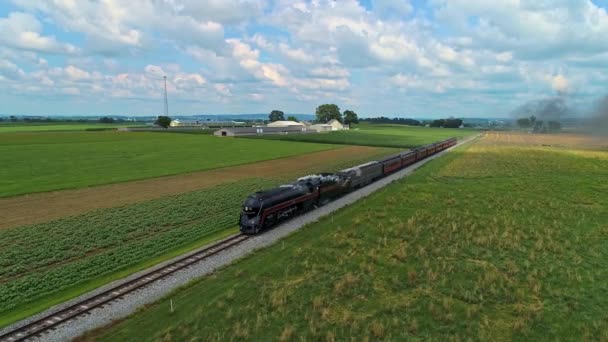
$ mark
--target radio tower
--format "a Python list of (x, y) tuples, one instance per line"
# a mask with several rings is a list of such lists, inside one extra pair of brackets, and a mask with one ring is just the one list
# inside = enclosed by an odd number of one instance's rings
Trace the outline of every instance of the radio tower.
[(167, 75), (163, 76), (164, 80), (164, 114), (165, 116), (169, 116), (168, 105), (167, 86)]

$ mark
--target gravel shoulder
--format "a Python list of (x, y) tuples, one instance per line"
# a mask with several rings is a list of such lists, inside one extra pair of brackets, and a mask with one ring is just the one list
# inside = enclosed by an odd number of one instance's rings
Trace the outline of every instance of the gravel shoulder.
[[(138, 308), (154, 302), (164, 297), (172, 291), (195, 279), (202, 277), (255, 251), (273, 244), (297, 230), (339, 209), (349, 205), (365, 197), (395, 181), (409, 175), (421, 166), (451, 150), (476, 138), (472, 137), (445, 151), (439, 153), (349, 194), (320, 208), (295, 218), (263, 234), (250, 239), (235, 247), (221, 252), (195, 265), (175, 273), (147, 287), (141, 289), (105, 306), (93, 310), (88, 314), (61, 325), (37, 338), (38, 341), (64, 341), (74, 339), (89, 330), (101, 327), (134, 313)], [(9, 331), (42, 317), (49, 315), (77, 302), (95, 295), (108, 289), (173, 261), (174, 259), (160, 264), (150, 269), (132, 275), (127, 278), (117, 281), (84, 295), (3, 329), (0, 332)]]

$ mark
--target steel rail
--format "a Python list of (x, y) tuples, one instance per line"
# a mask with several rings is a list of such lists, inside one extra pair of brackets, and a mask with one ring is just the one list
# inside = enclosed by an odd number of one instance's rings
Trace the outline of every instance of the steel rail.
[(239, 234), (230, 237), (192, 254), (182, 257), (159, 268), (145, 273), (141, 275), (93, 296), (78, 302), (56, 312), (42, 317), (34, 321), (0, 335), (0, 341), (5, 342), (12, 342), (23, 341), (41, 334), (57, 326), (89, 312), (94, 309), (120, 298), (141, 288), (149, 285), (167, 276), (190, 266), (218, 253), (241, 243), (251, 238), (252, 236)]

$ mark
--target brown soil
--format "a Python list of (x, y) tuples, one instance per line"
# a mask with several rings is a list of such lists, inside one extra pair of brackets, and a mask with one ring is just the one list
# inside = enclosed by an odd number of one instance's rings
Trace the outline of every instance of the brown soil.
[(292, 157), (260, 162), (244, 165), (173, 176), (157, 178), (79, 189), (41, 193), (5, 198), (0, 198), (0, 229), (45, 222), (64, 217), (83, 213), (97, 209), (114, 207), (207, 188), (227, 182), (253, 177), (270, 176), (275, 176), (304, 169), (309, 166), (339, 159), (359, 158), (376, 154), (380, 149), (371, 147), (357, 146), (346, 147)]

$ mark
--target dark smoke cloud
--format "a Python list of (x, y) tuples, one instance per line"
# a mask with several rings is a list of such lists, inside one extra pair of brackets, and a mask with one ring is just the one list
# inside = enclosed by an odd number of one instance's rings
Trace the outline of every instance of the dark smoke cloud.
[(517, 118), (535, 116), (537, 120), (548, 121), (558, 121), (562, 118), (571, 116), (575, 113), (574, 110), (569, 107), (564, 96), (560, 96), (551, 98), (531, 101), (519, 107), (513, 111), (513, 115)]
[(597, 133), (604, 135), (608, 135), (608, 95), (606, 95), (598, 101), (595, 107), (595, 109), (591, 119), (592, 127), (592, 132)]

